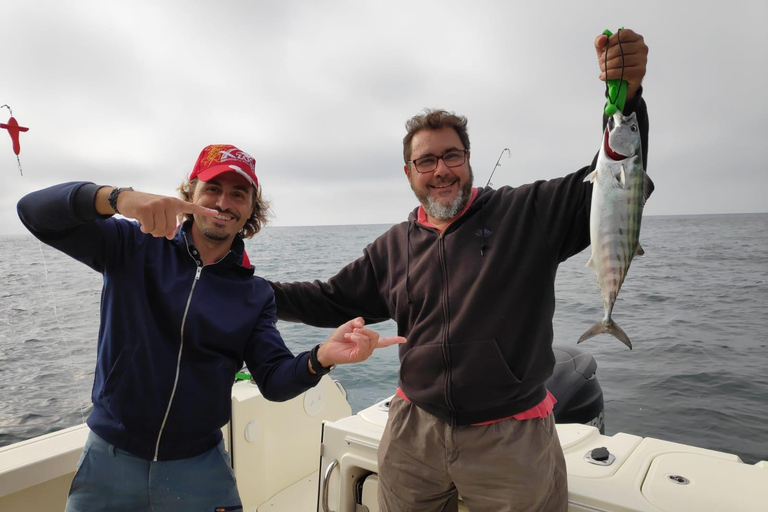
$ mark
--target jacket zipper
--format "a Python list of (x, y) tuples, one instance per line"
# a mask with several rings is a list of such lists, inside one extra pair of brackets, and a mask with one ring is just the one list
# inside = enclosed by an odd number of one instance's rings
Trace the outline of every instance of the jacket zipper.
[(197, 267), (196, 272), (186, 304), (180, 328), (180, 345), (177, 358), (176, 370), (173, 387), (166, 411), (158, 435), (153, 460), (157, 462), (159, 453), (159, 447), (163, 432), (170, 412), (178, 382), (180, 371), (180, 366), (182, 354), (184, 346), (184, 329), (193, 293), (202, 271), (203, 267), (201, 262), (197, 259)]
[(444, 286), (442, 296), (442, 305), (444, 317), (444, 324), (442, 346), (443, 355), (446, 366), (446, 375), (444, 387), (445, 399), (451, 414), (451, 424), (456, 424), (456, 415), (451, 396), (451, 359), (449, 345), (450, 310), (449, 306), (448, 281), (447, 265), (445, 259), (445, 245), (443, 232), (438, 234), (438, 258)]
[[(191, 252), (186, 233), (182, 231), (187, 251), (190, 256), (196, 263), (196, 273), (188, 297), (181, 323), (180, 332), (180, 345), (177, 359), (176, 372), (173, 387), (166, 411), (158, 434), (153, 461), (157, 461), (159, 454), (159, 447), (163, 432), (169, 416), (171, 407), (174, 399), (180, 373), (181, 360), (184, 344), (184, 333), (185, 325), (191, 301), (196, 285), (200, 278), (203, 267), (205, 266), (200, 258), (197, 250)], [(231, 250), (221, 258), (210, 265), (214, 265), (224, 260)]]

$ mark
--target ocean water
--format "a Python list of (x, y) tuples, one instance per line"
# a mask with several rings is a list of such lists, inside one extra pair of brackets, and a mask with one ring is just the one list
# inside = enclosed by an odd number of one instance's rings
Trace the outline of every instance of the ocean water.
[[(632, 352), (612, 337), (603, 334), (580, 345), (595, 356), (605, 400), (606, 434), (622, 432), (668, 440), (736, 454), (749, 464), (768, 458), (768, 214), (645, 217), (641, 239), (647, 255), (635, 259), (612, 315), (633, 340)], [(101, 275), (27, 236), (0, 236), (0, 447), (83, 422), (88, 414), (96, 351)], [(267, 228), (246, 246), (259, 275), (281, 281), (327, 279), (342, 266), (360, 256), (363, 248), (388, 228), (385, 224), (362, 226), (294, 227)], [(560, 266), (557, 281), (557, 308), (554, 320), (555, 344), (573, 345), (585, 330), (602, 317), (602, 305), (593, 270), (583, 267), (588, 257), (588, 249)], [(395, 392), (398, 366), (395, 347), (377, 351), (366, 363), (339, 367), (332, 375), (345, 386), (354, 413)], [(330, 331), (282, 322), (278, 325), (289, 347), (296, 353), (324, 340)], [(375, 326), (382, 335), (396, 334), (393, 321)]]

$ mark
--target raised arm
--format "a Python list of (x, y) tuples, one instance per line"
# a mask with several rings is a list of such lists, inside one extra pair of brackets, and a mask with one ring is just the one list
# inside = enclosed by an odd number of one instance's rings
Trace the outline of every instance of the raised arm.
[[(139, 221), (142, 232), (157, 237), (165, 237), (172, 240), (175, 235), (178, 224), (178, 217), (183, 214), (197, 214), (210, 217), (216, 216), (219, 212), (178, 198), (124, 189), (113, 200), (120, 214)], [(97, 212), (101, 215), (111, 215), (115, 213), (109, 201), (111, 193), (117, 189), (111, 187), (102, 187), (97, 191), (94, 202)]]

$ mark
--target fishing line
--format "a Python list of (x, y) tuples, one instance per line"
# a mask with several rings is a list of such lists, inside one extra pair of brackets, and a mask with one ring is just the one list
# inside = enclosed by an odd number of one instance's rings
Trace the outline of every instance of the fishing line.
[(81, 398), (80, 389), (76, 379), (75, 366), (73, 361), (71, 349), (64, 335), (63, 329), (60, 322), (57, 311), (57, 303), (54, 291), (48, 279), (48, 269), (43, 250), (43, 244), (38, 240), (39, 247), (45, 271), (45, 279), (46, 285), (53, 300), (53, 310), (60, 336), (60, 339), (64, 341), (68, 353), (73, 380), (75, 386), (83, 424), (86, 422), (84, 414), (83, 402)]

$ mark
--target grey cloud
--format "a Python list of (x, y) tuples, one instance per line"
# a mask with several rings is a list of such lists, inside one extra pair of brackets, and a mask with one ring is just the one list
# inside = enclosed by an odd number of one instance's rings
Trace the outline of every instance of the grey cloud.
[[(21, 137), (25, 177), (19, 177), (9, 138), (0, 136), (0, 165), (8, 181), (0, 206), (0, 224), (6, 232), (21, 232), (13, 206), (22, 194), (37, 187), (73, 179), (127, 185), (172, 195), (204, 144), (231, 142), (254, 154), (265, 181), (291, 209), (284, 217), (290, 223), (309, 224), (347, 218), (343, 202), (331, 201), (302, 218), (296, 205), (310, 204), (335, 190), (359, 196), (385, 190), (401, 199), (379, 203), (365, 218), (402, 219), (413, 199), (402, 172), (401, 143), (406, 119), (426, 107), (446, 108), (468, 116), (476, 183), (484, 185), (503, 147), (513, 152), (494, 173), (493, 185), (515, 185), (565, 174), (589, 162), (599, 144), (603, 84), (599, 82), (593, 39), (602, 30), (623, 23), (643, 34), (651, 49), (645, 91), (651, 118), (650, 171), (658, 189), (647, 211), (653, 214), (768, 210), (765, 194), (765, 164), (760, 151), (768, 135), (765, 122), (767, 71), (754, 63), (768, 60), (768, 33), (760, 30), (728, 30), (768, 15), (765, 2), (747, 0), (694, 10), (682, 5), (650, 0), (642, 6), (618, 4), (608, 13), (603, 2), (536, 4), (446, 1), (439, 4), (408, 2), (229, 2), (218, 5), (200, 1), (155, 3), (138, 0), (127, 4), (87, 1), (70, 4), (52, 1), (11, 3), (5, 13), (3, 103), (10, 103), (18, 120), (31, 129)], [(701, 193), (690, 194), (692, 183)]]

